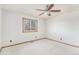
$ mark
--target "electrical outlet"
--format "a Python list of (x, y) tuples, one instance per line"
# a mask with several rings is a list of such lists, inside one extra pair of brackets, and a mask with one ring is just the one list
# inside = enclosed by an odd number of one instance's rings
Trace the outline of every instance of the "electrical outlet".
[(34, 37), (37, 38), (37, 36)]

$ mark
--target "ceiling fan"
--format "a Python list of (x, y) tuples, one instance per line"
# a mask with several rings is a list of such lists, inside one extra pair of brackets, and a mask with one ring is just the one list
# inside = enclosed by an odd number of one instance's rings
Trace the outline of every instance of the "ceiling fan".
[(62, 10), (51, 10), (54, 6), (54, 4), (51, 4), (47, 5), (45, 10), (39, 9), (35, 9), (38, 11), (45, 11), (38, 15), (40, 16), (44, 14), (46, 12), (48, 12), (48, 14), (46, 15), (51, 16), (51, 12), (60, 12)]

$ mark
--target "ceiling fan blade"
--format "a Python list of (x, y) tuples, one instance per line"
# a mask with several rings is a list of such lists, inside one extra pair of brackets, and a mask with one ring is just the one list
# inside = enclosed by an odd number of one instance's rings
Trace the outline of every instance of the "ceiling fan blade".
[(42, 15), (46, 12), (44, 12), (40, 14), (38, 15), (40, 16)]
[(49, 11), (53, 6), (54, 8), (54, 4), (50, 4), (48, 8)]
[(60, 12), (62, 10), (50, 10), (50, 12)]
[(36, 10), (41, 11), (45, 11), (47, 10), (37, 9)]

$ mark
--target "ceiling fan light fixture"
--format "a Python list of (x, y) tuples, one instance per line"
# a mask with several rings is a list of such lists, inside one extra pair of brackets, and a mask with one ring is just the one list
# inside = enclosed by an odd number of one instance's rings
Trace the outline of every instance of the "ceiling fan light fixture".
[(51, 16), (51, 14), (49, 13), (46, 15)]

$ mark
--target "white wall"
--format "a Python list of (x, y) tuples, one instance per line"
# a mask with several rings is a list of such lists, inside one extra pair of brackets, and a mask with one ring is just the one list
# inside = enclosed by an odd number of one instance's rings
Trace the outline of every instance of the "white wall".
[(2, 22), (1, 15), (1, 7), (0, 10), (0, 49), (1, 47), (1, 38), (2, 40), (1, 32), (2, 34), (1, 27), (2, 27), (1, 20)]
[[(63, 40), (60, 41), (62, 41), (73, 44), (78, 45), (79, 41), (78, 38), (79, 40), (79, 35), (78, 37), (79, 33), (79, 12), (68, 13), (58, 16), (55, 18), (47, 20), (44, 20), (29, 16), (28, 16), (24, 14), (18, 13), (8, 10), (3, 9), (2, 12), (2, 41), (3, 45), (7, 45), (12, 44), (18, 42), (26, 41), (34, 39), (43, 38), (47, 37), (50, 38), (58, 40), (60, 40), (61, 36)], [(38, 21), (38, 32), (24, 33), (22, 33), (22, 17), (30, 18), (35, 19), (39, 20)], [(14, 42), (11, 43), (8, 41), (12, 40)], [(37, 38), (34, 37), (37, 36)], [(46, 30), (47, 28), (47, 32)]]
[[(3, 38), (2, 41), (3, 45), (7, 45), (12, 44), (18, 42), (26, 41), (40, 38), (44, 38), (45, 31), (44, 33), (45, 29), (43, 28), (45, 27), (44, 20), (36, 18), (30, 16), (24, 15), (26, 14), (17, 13), (12, 11), (6, 10), (3, 9), (2, 12), (2, 25), (3, 29), (2, 27), (3, 33), (2, 34)], [(38, 32), (37, 32), (23, 33), (22, 30), (22, 17), (24, 17), (38, 20)], [(10, 41), (11, 40), (14, 42), (10, 43)], [(37, 38), (34, 37), (37, 36)]]
[[(72, 13), (64, 14), (57, 17), (53, 19), (48, 20), (47, 22), (48, 26), (47, 24), (48, 27), (47, 32), (48, 36), (47, 34), (48, 38), (50, 38), (62, 41), (68, 43), (76, 45), (79, 45), (79, 12), (74, 12)], [(61, 36), (63, 40), (60, 40)]]

